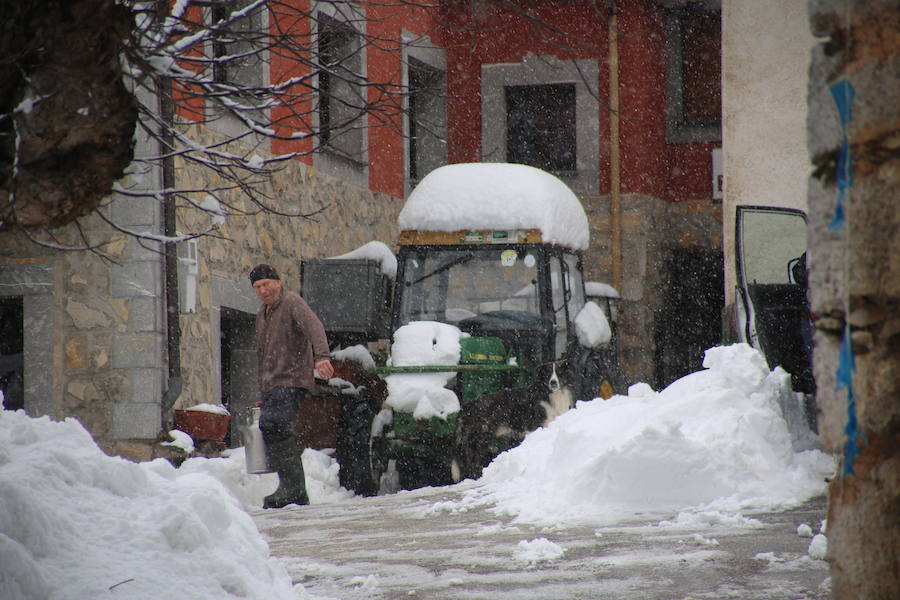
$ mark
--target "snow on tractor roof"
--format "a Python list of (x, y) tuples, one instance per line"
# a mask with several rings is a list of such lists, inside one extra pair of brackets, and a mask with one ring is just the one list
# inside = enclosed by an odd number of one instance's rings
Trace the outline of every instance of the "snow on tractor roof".
[(543, 242), (584, 250), (588, 247), (589, 237), (588, 220), (580, 202), (570, 188), (558, 178), (542, 170), (525, 165), (502, 163), (464, 163), (439, 167), (428, 174), (411, 193), (398, 218), (399, 230), (430, 231), (499, 230), (536, 229), (541, 231)]

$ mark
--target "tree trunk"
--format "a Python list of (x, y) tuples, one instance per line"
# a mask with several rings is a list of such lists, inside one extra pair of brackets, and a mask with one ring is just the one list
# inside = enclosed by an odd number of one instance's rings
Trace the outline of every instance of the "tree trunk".
[(811, 304), (816, 320), (815, 371), (821, 412), (820, 429), (824, 446), (841, 459), (829, 488), (828, 545), (834, 599), (900, 599), (900, 339), (900, 109), (900, 6), (892, 0), (815, 0), (809, 4), (813, 33), (826, 39), (814, 50), (810, 75), (809, 150), (816, 169), (810, 183), (810, 244), (809, 248)]
[(131, 11), (110, 0), (74, 0), (67, 2), (45, 0), (36, 2), (3, 2), (0, 6), (0, 117), (0, 158), (0, 229), (15, 225), (28, 228), (62, 225), (95, 209), (133, 158), (133, 137), (137, 114), (134, 99), (123, 83), (120, 56), (121, 43), (134, 26)]

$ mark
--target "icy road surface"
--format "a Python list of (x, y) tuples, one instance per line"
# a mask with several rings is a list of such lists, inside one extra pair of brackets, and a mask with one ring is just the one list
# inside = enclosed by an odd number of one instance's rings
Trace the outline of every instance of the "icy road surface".
[(828, 598), (828, 564), (809, 555), (810, 538), (798, 536), (798, 525), (807, 524), (816, 532), (825, 516), (825, 499), (821, 496), (795, 509), (761, 514), (745, 514), (733, 521), (728, 517), (687, 519), (687, 523), (664, 522), (674, 516), (637, 516), (628, 522), (602, 527), (547, 528), (518, 524), (483, 507), (468, 507), (460, 500), (471, 483), (445, 488), (430, 488), (367, 499), (357, 498), (344, 502), (253, 512), (253, 517), (275, 556), (283, 563), (297, 586), (298, 598), (347, 600), (364, 599), (474, 599), (585, 600), (589, 599), (648, 600), (749, 598), (778, 600), (821, 599)]

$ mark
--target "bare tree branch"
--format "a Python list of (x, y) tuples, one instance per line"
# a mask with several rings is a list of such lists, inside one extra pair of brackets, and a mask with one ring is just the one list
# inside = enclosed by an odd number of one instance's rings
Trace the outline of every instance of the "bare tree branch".
[[(413, 91), (403, 85), (401, 73), (391, 73), (382, 81), (366, 75), (366, 52), (397, 52), (423, 44), (429, 32), (412, 41), (380, 36), (375, 16), (393, 8), (425, 11), (438, 30), (468, 32), (474, 41), (509, 25), (491, 17), (497, 11), (512, 13), (527, 24), (534, 39), (573, 59), (595, 49), (596, 40), (576, 38), (543, 19), (539, 0), (320, 0), (304, 10), (288, 0), (76, 0), (66, 3), (45, 0), (32, 3), (4, 3), (0, 9), (0, 164), (0, 229), (46, 230), (64, 225), (96, 211), (110, 194), (210, 215), (211, 220), (263, 213), (293, 218), (312, 219), (323, 207), (287, 206), (266, 192), (268, 178), (289, 161), (328, 151), (363, 165), (367, 149), (360, 143), (362, 130), (383, 127), (404, 136), (402, 116)], [(213, 190), (188, 180), (161, 186), (146, 182), (163, 165), (176, 159), (219, 182)], [(160, 148), (156, 155), (133, 157), (134, 132)], [(419, 120), (416, 129), (449, 144), (441, 123)], [(102, 217), (115, 230), (145, 241), (153, 235), (119, 227), (106, 215)], [(222, 212), (213, 214), (199, 198), (212, 193)], [(159, 96), (172, 99), (171, 114), (160, 110)], [(606, 16), (606, 2), (589, 2), (599, 16)], [(36, 30), (52, 32), (52, 40), (28, 38)], [(267, 151), (273, 140), (288, 149), (280, 155)], [(121, 179), (143, 171), (142, 184)], [(81, 248), (97, 248), (83, 237)], [(171, 243), (172, 235), (153, 240)], [(91, 55), (90, 48), (103, 50), (99, 56)], [(219, 137), (210, 143), (211, 130)]]

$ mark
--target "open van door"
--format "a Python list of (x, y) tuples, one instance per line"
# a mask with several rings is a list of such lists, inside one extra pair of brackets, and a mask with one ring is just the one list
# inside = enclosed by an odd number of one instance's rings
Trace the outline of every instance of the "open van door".
[[(808, 396), (810, 404), (815, 390), (811, 360), (812, 346), (810, 314), (807, 297), (806, 259), (807, 241), (806, 216), (801, 210), (773, 207), (749, 206), (736, 206), (736, 273), (737, 281), (736, 300), (738, 337), (764, 353), (770, 368), (780, 366), (790, 373), (793, 389)], [(814, 409), (808, 404), (807, 411), (811, 426), (815, 430)]]

